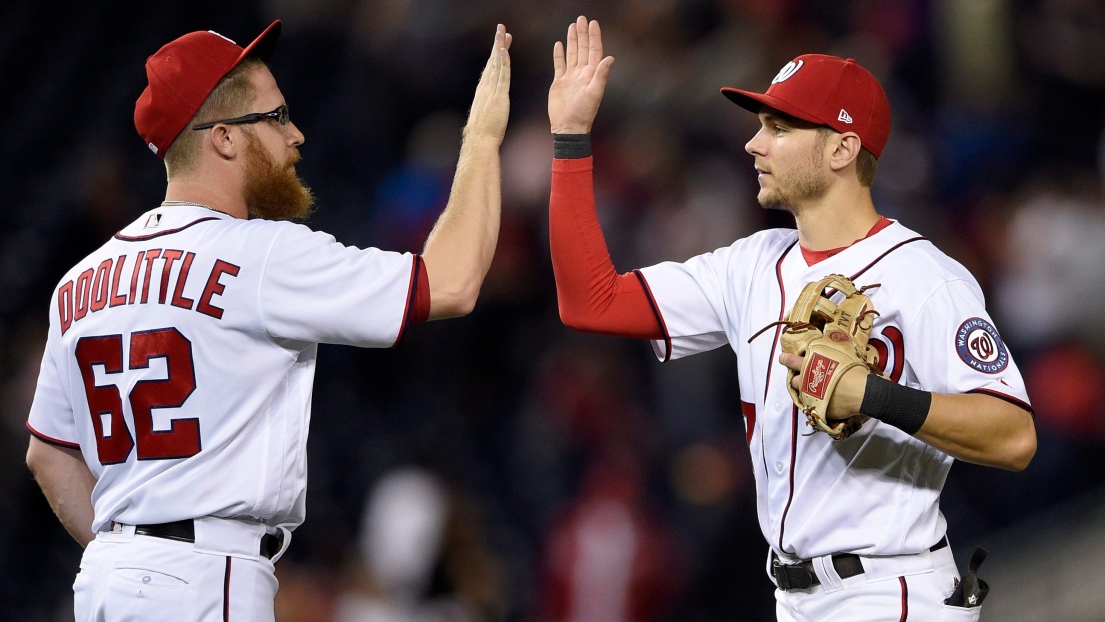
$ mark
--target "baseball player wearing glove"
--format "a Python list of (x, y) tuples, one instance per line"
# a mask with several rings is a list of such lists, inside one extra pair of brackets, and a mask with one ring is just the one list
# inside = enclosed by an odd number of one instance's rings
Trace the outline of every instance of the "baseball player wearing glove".
[(890, 105), (878, 81), (854, 60), (816, 54), (799, 55), (780, 70), (765, 93), (724, 88), (726, 97), (759, 116), (760, 128), (745, 147), (758, 174), (760, 205), (793, 213), (797, 229), (766, 230), (682, 263), (667, 262), (620, 275), (613, 267), (595, 211), (589, 134), (614, 60), (604, 55), (599, 25), (580, 16), (553, 50), (554, 77), (548, 99), (554, 151), (550, 215), (550, 243), (562, 321), (577, 330), (650, 340), (663, 362), (728, 345), (736, 352), (748, 441), (756, 483), (760, 526), (770, 547), (766, 568), (775, 588), (778, 621), (978, 620), (979, 589), (967, 597), (955, 591), (958, 577), (939, 504), (940, 491), (953, 459), (1014, 470), (1024, 469), (1035, 453), (1036, 439), (1032, 412), (1019, 370), (987, 313), (980, 288), (969, 272), (917, 233), (877, 214), (870, 191), (877, 163), (890, 134)]
[(500, 146), (508, 118), (511, 37), (500, 24), (471, 106), (450, 199), (420, 255), (343, 246), (331, 236), (288, 221), (305, 215), (313, 199), (294, 171), (304, 139), (267, 64), (282, 27), (277, 20), (245, 48), (212, 31), (192, 32), (170, 42), (146, 60), (148, 85), (136, 103), (134, 121), (144, 144), (164, 161), (168, 177), (165, 199), (71, 269), (54, 290), (47, 343), (28, 424), (32, 436), (26, 460), (62, 523), (85, 550), (73, 590), (76, 620), (274, 621), (275, 566), (305, 514), (306, 442), (318, 342), (392, 348), (410, 323), (465, 315), (472, 309), (495, 249), (500, 217)]
[[(800, 370), (791, 369), (787, 377), (787, 386), (792, 400), (805, 416), (808, 425), (836, 440), (847, 439), (867, 418), (863, 415), (837, 411), (831, 417), (829, 406), (840, 378), (853, 367), (863, 366), (873, 373), (885, 378), (877, 366), (878, 355), (869, 342), (875, 312), (869, 298), (863, 292), (872, 286), (858, 289), (844, 275), (830, 275), (803, 288), (785, 320), (770, 324), (753, 336), (750, 341), (772, 327), (780, 324), (786, 327), (780, 338), (780, 349), (784, 353), (803, 357), (804, 362)], [(844, 299), (838, 304), (834, 303), (826, 293), (840, 292)]]

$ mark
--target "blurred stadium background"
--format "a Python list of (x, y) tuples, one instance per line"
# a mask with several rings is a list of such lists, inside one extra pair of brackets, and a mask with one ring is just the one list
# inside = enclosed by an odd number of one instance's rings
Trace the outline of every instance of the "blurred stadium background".
[(464, 319), (415, 327), (393, 352), (320, 347), (309, 455), (308, 517), (278, 568), (280, 622), (656, 621), (773, 620), (773, 598), (764, 569), (766, 546), (758, 529), (733, 354), (727, 349), (660, 366), (646, 343), (575, 334), (559, 324), (545, 232), (551, 146), (545, 109), (552, 45), (578, 13), (599, 19), (616, 66), (594, 131), (600, 216), (619, 270), (690, 256), (787, 220), (756, 206), (751, 158), (742, 151), (756, 121), (718, 95), (723, 84), (760, 88), (795, 54), (818, 51), (856, 58), (880, 78), (892, 101), (895, 126), (874, 186), (877, 208), (928, 236), (974, 273), (1023, 372), (1037, 411), (1039, 450), (1029, 469), (1019, 475), (957, 463), (941, 503), (961, 567), (978, 543), (992, 550), (982, 574), (993, 586), (983, 620), (1104, 620), (1105, 592), (1095, 587), (1105, 554), (1105, 374), (1100, 355), (1105, 339), (1105, 7), (1095, 0), (642, 0), (511, 2), (501, 0), (6, 1), (0, 7), (0, 169), (7, 205), (0, 213), (0, 483), (7, 496), (0, 510), (0, 619), (34, 622), (72, 619), (70, 589), (81, 551), (55, 520), (23, 462), (28, 436), (24, 426), (45, 338), (50, 291), (64, 270), (163, 197), (164, 171), (132, 129), (133, 104), (144, 84), (143, 60), (165, 42), (191, 30), (210, 29), (246, 42), (277, 16), (286, 22), (272, 68), (307, 139), (299, 170), (321, 201), (309, 224), (351, 244), (416, 252), (446, 200), (464, 116), (497, 21), (514, 33), (512, 115), (505, 143), (503, 224), (497, 255), (475, 313)]

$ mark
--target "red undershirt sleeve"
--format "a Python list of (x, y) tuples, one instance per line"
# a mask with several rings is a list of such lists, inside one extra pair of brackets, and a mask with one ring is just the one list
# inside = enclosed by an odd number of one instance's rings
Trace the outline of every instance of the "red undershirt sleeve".
[(550, 205), (550, 247), (561, 321), (566, 325), (577, 330), (615, 336), (646, 339), (664, 339), (665, 335), (658, 315), (641, 276), (636, 272), (618, 274), (613, 264), (597, 218), (593, 187), (593, 157), (553, 160)]

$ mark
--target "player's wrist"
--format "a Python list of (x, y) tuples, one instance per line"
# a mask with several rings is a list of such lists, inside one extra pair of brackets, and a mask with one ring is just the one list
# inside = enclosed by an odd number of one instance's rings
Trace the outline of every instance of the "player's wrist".
[(592, 156), (591, 138), (589, 133), (553, 133), (553, 147), (555, 159), (580, 159)]
[(476, 128), (466, 127), (463, 132), (462, 149), (469, 150), (498, 150), (502, 143), (503, 135), (481, 128)]
[(839, 400), (839, 406), (843, 412), (850, 416), (860, 413), (866, 385), (866, 377), (870, 374), (863, 365), (857, 365), (847, 371), (841, 379), (833, 400)]
[(871, 373), (866, 380), (866, 385), (860, 409), (860, 413), (901, 429), (911, 435), (915, 434), (923, 425), (928, 415), (933, 395), (929, 392), (905, 386)]

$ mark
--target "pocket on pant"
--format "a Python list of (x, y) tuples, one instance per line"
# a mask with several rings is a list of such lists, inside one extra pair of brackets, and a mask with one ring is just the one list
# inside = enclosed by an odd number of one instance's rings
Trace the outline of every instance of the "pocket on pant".
[(941, 613), (940, 618), (941, 622), (976, 622), (980, 619), (981, 607), (975, 607), (967, 608), (954, 606), (943, 604), (941, 607)]
[(129, 564), (119, 564), (113, 570), (108, 588), (108, 595), (104, 604), (104, 612), (110, 620), (128, 621), (186, 620), (191, 619), (195, 602), (195, 591), (187, 578), (172, 570), (168, 569)]
[(150, 566), (130, 564), (120, 564), (115, 567), (114, 575), (117, 579), (142, 586), (175, 589), (189, 588), (190, 580), (181, 574), (173, 571)]

